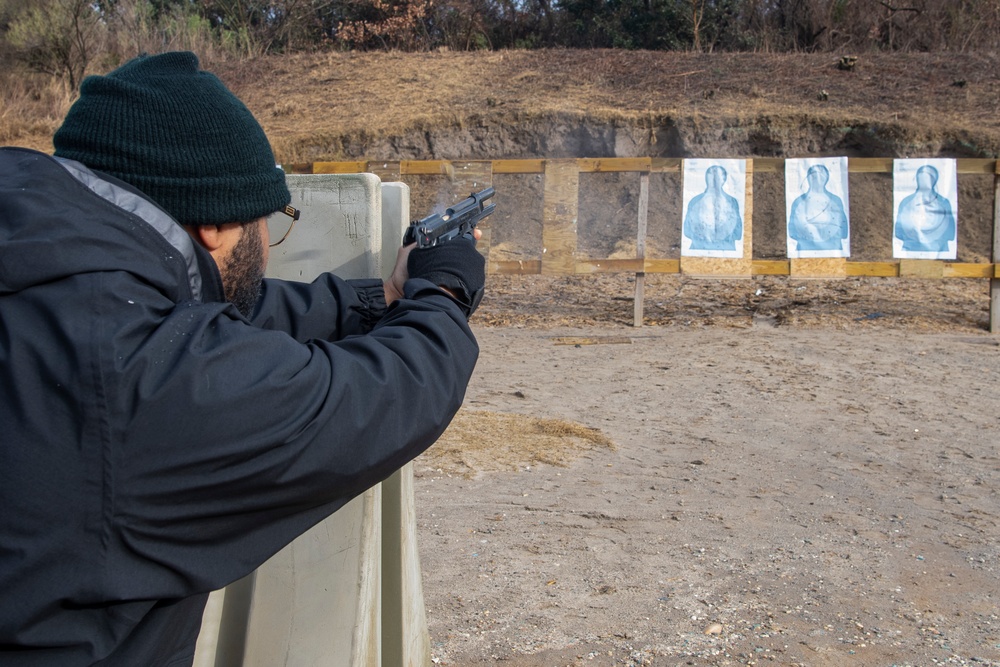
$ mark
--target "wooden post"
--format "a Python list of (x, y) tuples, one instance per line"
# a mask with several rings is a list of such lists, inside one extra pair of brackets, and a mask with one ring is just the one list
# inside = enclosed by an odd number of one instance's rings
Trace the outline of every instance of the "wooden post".
[(643, 264), (643, 270), (635, 274), (634, 319), (634, 327), (641, 327), (643, 323), (645, 266), (644, 268), (648, 215), (649, 185), (649, 171), (640, 173), (640, 188), (638, 208), (637, 243), (636, 256)]
[(566, 275), (575, 273), (579, 187), (579, 170), (576, 159), (561, 159), (559, 160), (547, 160), (545, 164), (543, 217), (541, 273), (547, 275)]
[[(458, 162), (451, 162), (452, 169), (449, 174), (452, 185), (453, 196), (452, 203), (465, 199), (472, 193), (480, 191), (492, 185), (493, 180), (492, 161), (472, 161)], [(477, 244), (478, 251), (489, 261), (490, 250), (492, 242), (491, 225), (491, 218), (487, 217), (477, 226), (483, 234)], [(490, 203), (496, 203), (492, 199)]]
[[(992, 261), (996, 264), (1000, 262), (1000, 160), (997, 160), (995, 168), (994, 213)], [(994, 334), (1000, 333), (1000, 278), (993, 277), (990, 282), (991, 301), (990, 306), (990, 332)]]

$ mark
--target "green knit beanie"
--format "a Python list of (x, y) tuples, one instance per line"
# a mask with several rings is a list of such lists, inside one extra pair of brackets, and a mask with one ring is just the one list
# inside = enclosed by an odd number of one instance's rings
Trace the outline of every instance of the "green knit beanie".
[(214, 74), (199, 70), (198, 56), (188, 51), (135, 58), (105, 76), (88, 76), (81, 85), (79, 98), (54, 136), (55, 155), (71, 159), (130, 183), (155, 201), (182, 224), (204, 225), (251, 221), (279, 210), (291, 202), (283, 171), (276, 166), (272, 150), (260, 125), (242, 102), (234, 96)]

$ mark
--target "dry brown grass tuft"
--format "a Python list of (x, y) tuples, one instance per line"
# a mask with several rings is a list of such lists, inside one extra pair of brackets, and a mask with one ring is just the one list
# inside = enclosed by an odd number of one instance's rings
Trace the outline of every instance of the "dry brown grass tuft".
[(525, 466), (543, 464), (564, 467), (571, 461), (586, 452), (598, 449), (616, 449), (615, 444), (599, 431), (579, 424), (556, 419), (542, 419), (516, 414), (464, 410), (459, 412), (443, 436), (417, 460), (418, 467), (469, 477), (485, 472), (515, 471)]

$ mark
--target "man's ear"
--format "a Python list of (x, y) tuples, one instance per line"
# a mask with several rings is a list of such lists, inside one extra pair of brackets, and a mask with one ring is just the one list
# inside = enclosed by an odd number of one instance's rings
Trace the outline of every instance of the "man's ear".
[(209, 252), (215, 260), (218, 266), (222, 267), (223, 263), (242, 236), (243, 223), (226, 223), (221, 225), (186, 225), (186, 229), (193, 239)]
[(222, 227), (214, 225), (187, 225), (186, 228), (191, 237), (211, 253), (217, 251), (223, 244), (223, 239), (221, 233)]

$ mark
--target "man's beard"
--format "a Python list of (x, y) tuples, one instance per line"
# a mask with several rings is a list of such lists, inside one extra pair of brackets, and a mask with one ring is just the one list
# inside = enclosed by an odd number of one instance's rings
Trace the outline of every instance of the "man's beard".
[(232, 252), (226, 260), (223, 274), (223, 284), (227, 300), (231, 303), (248, 319), (253, 315), (256, 303), (260, 295), (262, 282), (266, 268), (262, 238), (258, 222), (243, 225), (241, 235)]

